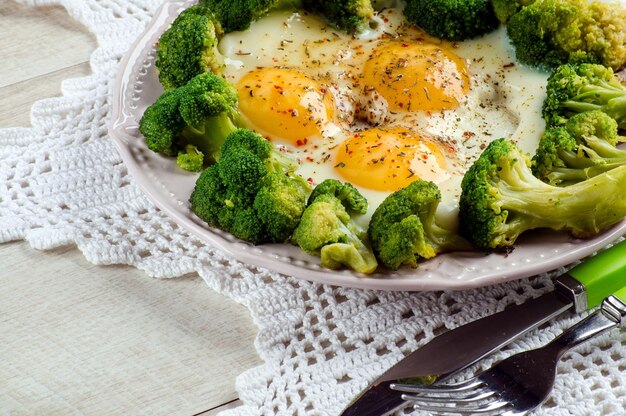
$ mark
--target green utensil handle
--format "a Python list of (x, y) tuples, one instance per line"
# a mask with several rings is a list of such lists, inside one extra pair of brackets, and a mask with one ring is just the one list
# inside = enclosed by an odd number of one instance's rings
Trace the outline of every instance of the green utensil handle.
[(626, 286), (626, 240), (624, 240), (586, 260), (569, 271), (568, 274), (583, 284), (586, 290), (587, 302), (587, 308), (592, 308), (598, 306), (604, 298), (619, 291), (624, 296), (626, 292), (618, 290)]

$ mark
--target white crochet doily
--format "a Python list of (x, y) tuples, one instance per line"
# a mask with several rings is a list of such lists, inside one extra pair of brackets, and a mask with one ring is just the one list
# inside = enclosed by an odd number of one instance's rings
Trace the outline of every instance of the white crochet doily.
[[(324, 286), (246, 266), (201, 243), (154, 207), (134, 184), (107, 133), (112, 90), (120, 59), (148, 22), (161, 0), (20, 0), (31, 5), (63, 4), (69, 14), (95, 34), (99, 46), (91, 57), (92, 76), (64, 81), (62, 97), (43, 100), (32, 106), (32, 128), (0, 129), (0, 243), (23, 239), (39, 250), (74, 244), (95, 264), (129, 264), (154, 277), (176, 277), (196, 271), (210, 287), (246, 306), (259, 329), (255, 345), (264, 364), (240, 374), (236, 384), (243, 406), (222, 412), (222, 416), (282, 415), (335, 415), (371, 381), (406, 354), (428, 341), (439, 331), (459, 325), (552, 289), (549, 275), (464, 292), (385, 292)], [(626, 414), (626, 332), (614, 331), (577, 349), (559, 364), (555, 388), (550, 400), (536, 413), (544, 415)], [(567, 317), (529, 335), (483, 363), (483, 367), (511, 353), (544, 344), (578, 318)]]

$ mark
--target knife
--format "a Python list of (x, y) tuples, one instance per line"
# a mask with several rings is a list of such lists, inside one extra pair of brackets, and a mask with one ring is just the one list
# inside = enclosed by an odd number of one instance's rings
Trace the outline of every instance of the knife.
[(519, 305), (511, 306), (500, 312), (469, 323), (439, 335), (423, 346), (410, 354), (385, 372), (367, 388), (342, 412), (341, 416), (384, 416), (399, 410), (408, 405), (401, 397), (403, 393), (389, 389), (391, 383), (430, 384), (447, 379), (491, 353), (500, 349), (520, 336), (563, 313), (568, 310), (578, 313), (598, 306), (603, 299), (626, 285), (626, 239), (590, 258), (557, 278), (555, 282), (555, 290)]

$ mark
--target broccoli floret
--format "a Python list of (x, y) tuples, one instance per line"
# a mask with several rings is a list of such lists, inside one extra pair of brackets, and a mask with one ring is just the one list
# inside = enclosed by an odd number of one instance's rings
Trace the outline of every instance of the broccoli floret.
[(229, 147), (243, 147), (255, 155), (263, 160), (269, 172), (283, 171), (290, 173), (295, 172), (298, 167), (297, 162), (292, 158), (281, 152), (267, 140), (259, 140), (259, 135), (251, 130), (242, 128), (232, 133), (228, 141), (223, 144), (220, 152), (228, 152)]
[(139, 124), (139, 130), (145, 137), (147, 146), (152, 150), (167, 156), (175, 156), (183, 146), (179, 146), (177, 139), (185, 127), (185, 123), (179, 111), (181, 93), (176, 90), (170, 90), (163, 93), (156, 102), (149, 106), (145, 111)]
[(215, 13), (225, 33), (229, 33), (235, 31), (242, 31), (248, 29), (252, 22), (266, 15), (269, 11), (277, 9), (297, 8), (300, 4), (299, 0), (200, 0), (200, 5), (207, 7)]
[[(271, 173), (289, 174), (293, 176), (293, 180), (302, 182), (304, 181), (300, 176), (292, 175), (296, 170), (298, 166), (297, 162), (287, 155), (281, 152), (270, 142), (251, 130), (243, 128), (232, 131), (222, 146), (218, 154), (220, 162), (220, 175), (229, 188), (238, 190), (243, 193), (256, 194), (261, 186), (261, 178)], [(308, 188), (308, 183), (303, 187)]]
[(520, 62), (531, 65), (550, 68), (566, 63), (599, 63), (617, 70), (626, 65), (626, 8), (613, 4), (583, 0), (537, 0), (511, 16), (507, 24), (507, 32), (511, 42), (515, 48), (516, 57)]
[(190, 205), (193, 212), (210, 226), (223, 230), (242, 240), (257, 244), (265, 242), (264, 230), (253, 208), (254, 196), (243, 195), (226, 187), (221, 178), (217, 165), (212, 165), (205, 169), (197, 179), (194, 190), (190, 197)]
[(284, 170), (274, 161), (275, 157), (287, 158), (261, 136), (248, 130), (238, 129), (230, 134), (221, 149), (221, 155), (217, 163), (209, 167), (200, 175), (190, 198), (191, 209), (199, 217), (212, 226), (230, 233), (236, 237), (254, 244), (273, 242), (283, 243), (292, 235), (305, 208), (310, 189), (308, 183), (288, 170)]
[(231, 148), (230, 152), (223, 152), (218, 165), (221, 178), (229, 189), (233, 189), (243, 194), (255, 195), (261, 187), (261, 180), (268, 174), (268, 170), (263, 160), (245, 148)]
[(310, 187), (304, 182), (280, 172), (272, 172), (265, 177), (259, 191), (256, 195), (254, 202), (254, 208), (258, 218), (264, 226), (270, 241), (283, 242), (289, 238), (297, 227), (306, 205), (307, 198), (310, 192)]
[[(368, 245), (366, 233), (357, 225), (345, 205), (350, 205), (352, 201), (359, 201), (358, 205), (361, 206), (363, 202), (368, 203), (355, 187), (347, 188), (338, 194), (346, 197), (337, 196), (335, 191), (339, 188), (336, 180), (328, 180), (319, 184), (309, 198), (308, 205), (303, 214), (299, 224), (292, 236), (292, 241), (307, 253), (321, 257), (321, 265), (326, 268), (335, 269), (345, 266), (358, 272), (366, 274), (373, 273), (377, 267), (377, 262), (374, 254)], [(348, 191), (354, 194), (347, 196)]]
[(333, 196), (339, 200), (350, 214), (357, 214), (361, 215), (367, 213), (368, 202), (364, 196), (350, 183), (344, 183), (335, 179), (326, 179), (315, 187), (309, 198), (308, 203), (309, 205), (316, 200), (319, 196), (327, 194)]
[(218, 49), (218, 44), (223, 34), (221, 26), (209, 9), (201, 6), (191, 6), (180, 14), (160, 38), (156, 50), (156, 58), (155, 65), (158, 70), (159, 79), (165, 90), (173, 89), (184, 85), (197, 75), (206, 72), (221, 74), (224, 64), (224, 60)]
[(569, 117), (578, 113), (593, 110), (601, 110), (616, 120), (620, 129), (626, 129), (626, 86), (622, 85), (612, 69), (598, 64), (583, 64), (575, 65), (567, 64), (558, 67), (550, 76), (547, 85), (547, 96), (544, 102), (543, 115), (548, 125), (563, 125)]
[(185, 150), (178, 153), (177, 158), (177, 165), (184, 170), (192, 172), (200, 172), (203, 168), (204, 154), (196, 148), (196, 146), (189, 144), (185, 146)]
[(518, 12), (522, 7), (532, 4), (536, 0), (492, 0), (492, 5), (496, 16), (500, 22), (504, 24), (507, 23), (511, 16)]
[(305, 10), (323, 15), (328, 21), (339, 29), (351, 33), (358, 33), (369, 27), (370, 18), (375, 14), (370, 0), (302, 0), (302, 5)]
[(408, 21), (418, 26), (431, 35), (441, 39), (460, 41), (481, 36), (497, 28), (499, 23), (496, 17), (491, 3), (487, 0), (408, 0), (404, 10), (404, 15)]
[(211, 226), (218, 227), (222, 224), (229, 222), (228, 218), (232, 217), (229, 213), (227, 209), (233, 203), (227, 203), (227, 198), (226, 196), (227, 190), (221, 179), (217, 165), (213, 165), (206, 168), (197, 179), (194, 192), (190, 195), (190, 202), (193, 212), (199, 217)]
[(626, 214), (626, 164), (570, 186), (560, 187), (546, 184), (532, 174), (529, 156), (523, 153), (511, 142), (504, 139), (499, 139), (490, 143), (464, 176), (461, 187), (459, 222), (461, 233), (482, 249), (510, 249), (520, 234), (530, 229), (543, 228), (568, 231), (575, 237), (584, 238), (593, 236), (622, 219)]
[[(193, 145), (203, 154), (205, 164), (214, 159), (228, 134), (235, 130), (240, 123), (237, 108), (237, 93), (234, 87), (220, 77), (211, 73), (204, 73), (195, 77), (186, 85), (166, 92), (159, 97), (156, 102), (147, 108), (139, 124), (140, 132), (144, 135), (148, 148), (155, 152), (168, 156), (175, 156), (188, 145)], [(182, 168), (187, 167), (183, 163)]]
[(421, 180), (416, 180), (406, 187), (391, 194), (383, 201), (375, 211), (370, 222), (368, 232), (376, 257), (385, 267), (396, 270), (403, 265), (417, 267), (419, 260), (431, 258), (442, 252), (449, 251), (466, 250), (470, 248), (470, 244), (453, 231), (438, 225), (434, 215), (441, 200), (441, 194), (439, 188), (434, 183)]
[(541, 138), (535, 155), (532, 161), (533, 173), (542, 180), (553, 185), (567, 185), (584, 180), (619, 166), (626, 164), (626, 152), (614, 146), (623, 139), (619, 135), (616, 121), (601, 111), (595, 110), (577, 114), (569, 119), (565, 125), (548, 128)]

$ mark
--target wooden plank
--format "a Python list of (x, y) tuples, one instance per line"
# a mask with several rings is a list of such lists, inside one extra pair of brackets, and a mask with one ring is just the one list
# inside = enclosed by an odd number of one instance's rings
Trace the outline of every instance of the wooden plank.
[[(9, 127), (27, 127), (31, 125), (30, 120), (30, 114), (31, 108), (35, 101), (45, 98), (59, 96), (61, 95), (61, 82), (66, 79), (75, 78), (89, 75), (90, 71), (88, 62), (55, 71), (51, 73), (3, 87), (0, 87), (0, 128)], [(2, 76), (4, 70), (0, 69), (0, 79)]]
[(216, 416), (221, 412), (228, 409), (232, 409), (242, 405), (242, 402), (239, 400), (235, 400), (233, 401), (225, 404), (209, 410), (205, 412), (203, 412), (192, 416)]
[(194, 415), (235, 401), (234, 379), (240, 372), (260, 363), (252, 345), (255, 329), (245, 308), (208, 289), (203, 281), (196, 277), (160, 280), (147, 277), (142, 271), (122, 266), (95, 266), (87, 262), (78, 250), (70, 248), (41, 252), (32, 249), (24, 242), (0, 245), (0, 336), (2, 340), (0, 351), (0, 409), (11, 414), (107, 414)]
[(30, 109), (36, 100), (60, 95), (61, 80), (89, 75), (90, 71), (88, 62), (90, 54), (96, 46), (95, 39), (86, 29), (69, 17), (64, 8), (60, 6), (31, 7), (20, 5), (12, 1), (0, 2), (0, 51), (2, 51), (2, 65), (0, 65), (0, 128), (7, 127), (30, 126)]
[(88, 62), (90, 55), (97, 45), (93, 36), (81, 25), (69, 17), (64, 8), (60, 6), (31, 7), (20, 5), (12, 1), (1, 1), (0, 6), (0, 49), (2, 57), (2, 65), (0, 65), (0, 87), (2, 87), (47, 74), (82, 63)]

